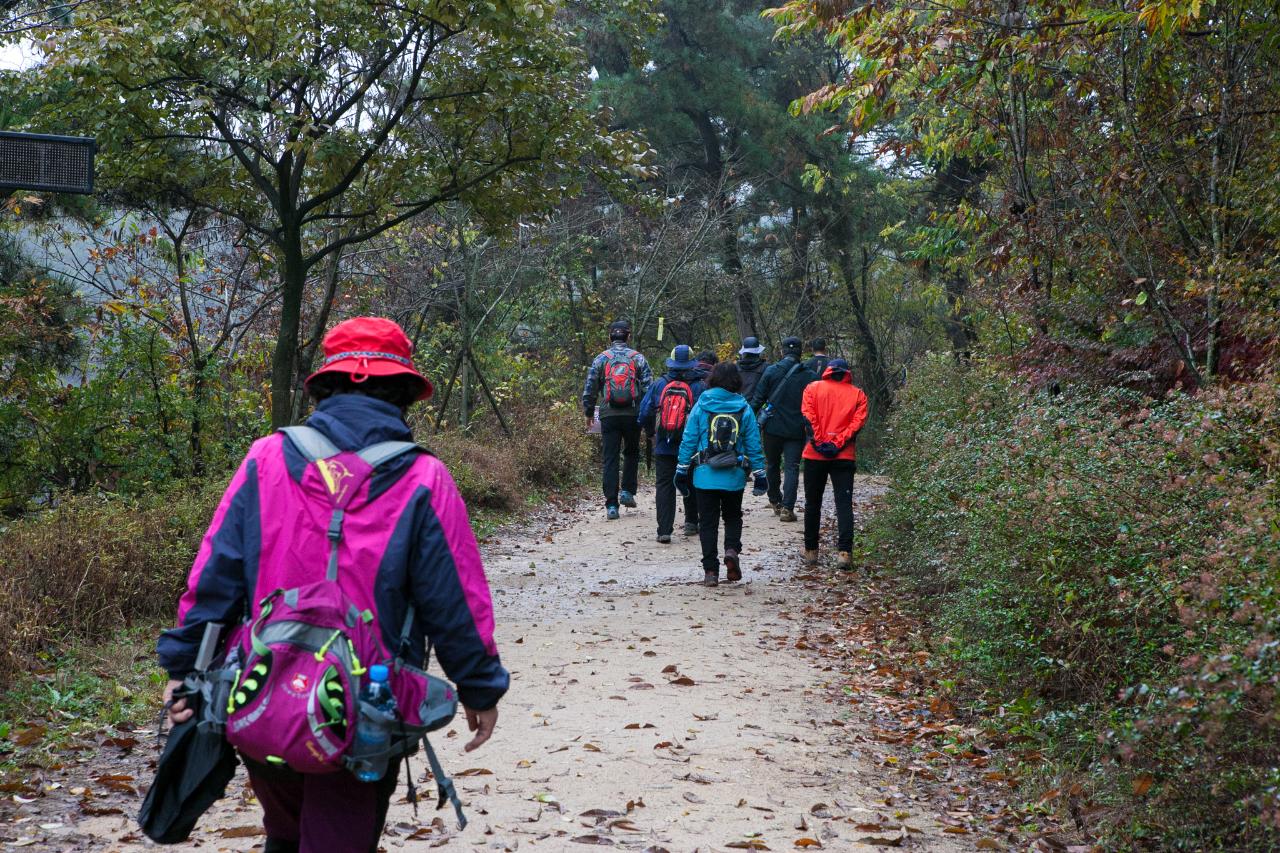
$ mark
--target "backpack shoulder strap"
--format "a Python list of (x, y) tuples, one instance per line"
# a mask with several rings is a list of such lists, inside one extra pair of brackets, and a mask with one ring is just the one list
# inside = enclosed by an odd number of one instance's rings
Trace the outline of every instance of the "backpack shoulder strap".
[(369, 446), (358, 451), (357, 455), (372, 468), (376, 468), (380, 465), (392, 460), (406, 453), (417, 451), (428, 452), (423, 448), (413, 442), (403, 441), (386, 441)]
[(312, 462), (338, 455), (341, 451), (320, 432), (314, 428), (303, 425), (284, 427), (278, 430), (287, 437), (308, 461)]

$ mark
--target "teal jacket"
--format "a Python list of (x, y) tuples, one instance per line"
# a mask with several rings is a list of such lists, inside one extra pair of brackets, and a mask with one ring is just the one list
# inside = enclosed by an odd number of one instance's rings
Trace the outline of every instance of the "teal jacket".
[[(749, 461), (751, 471), (762, 470), (765, 466), (759, 428), (755, 415), (744, 397), (721, 388), (711, 388), (700, 395), (689, 415), (677, 459), (679, 465), (690, 465), (700, 451), (706, 448), (710, 440), (709, 425), (712, 414), (744, 411), (740, 433), (740, 451)], [(702, 464), (693, 469), (693, 484), (695, 488), (728, 491), (743, 491), (747, 481), (747, 471), (741, 468), (715, 469)]]

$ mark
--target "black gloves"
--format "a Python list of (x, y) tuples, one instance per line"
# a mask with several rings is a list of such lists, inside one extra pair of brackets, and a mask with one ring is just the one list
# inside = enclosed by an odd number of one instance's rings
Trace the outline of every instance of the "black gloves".
[(758, 497), (766, 494), (768, 485), (766, 476), (764, 470), (758, 470), (752, 473), (753, 481), (753, 486), (752, 495)]
[(690, 471), (688, 465), (677, 465), (676, 472), (674, 478), (674, 486), (682, 497), (688, 497), (692, 490)]

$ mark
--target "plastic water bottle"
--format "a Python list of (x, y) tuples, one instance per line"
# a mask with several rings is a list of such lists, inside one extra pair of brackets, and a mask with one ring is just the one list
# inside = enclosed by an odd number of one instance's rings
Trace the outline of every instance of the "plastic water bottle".
[(374, 665), (369, 668), (369, 682), (360, 693), (360, 708), (353, 753), (356, 760), (355, 775), (361, 782), (376, 782), (384, 776), (387, 768), (394, 714), (396, 705), (390, 688), (388, 668), (384, 665)]

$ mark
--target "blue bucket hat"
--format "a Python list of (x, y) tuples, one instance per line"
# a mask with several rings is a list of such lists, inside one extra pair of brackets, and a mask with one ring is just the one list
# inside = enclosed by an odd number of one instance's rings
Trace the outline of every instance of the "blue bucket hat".
[(691, 349), (688, 345), (678, 345), (671, 351), (671, 357), (667, 359), (665, 363), (668, 368), (674, 370), (689, 370), (697, 367), (698, 363)]

